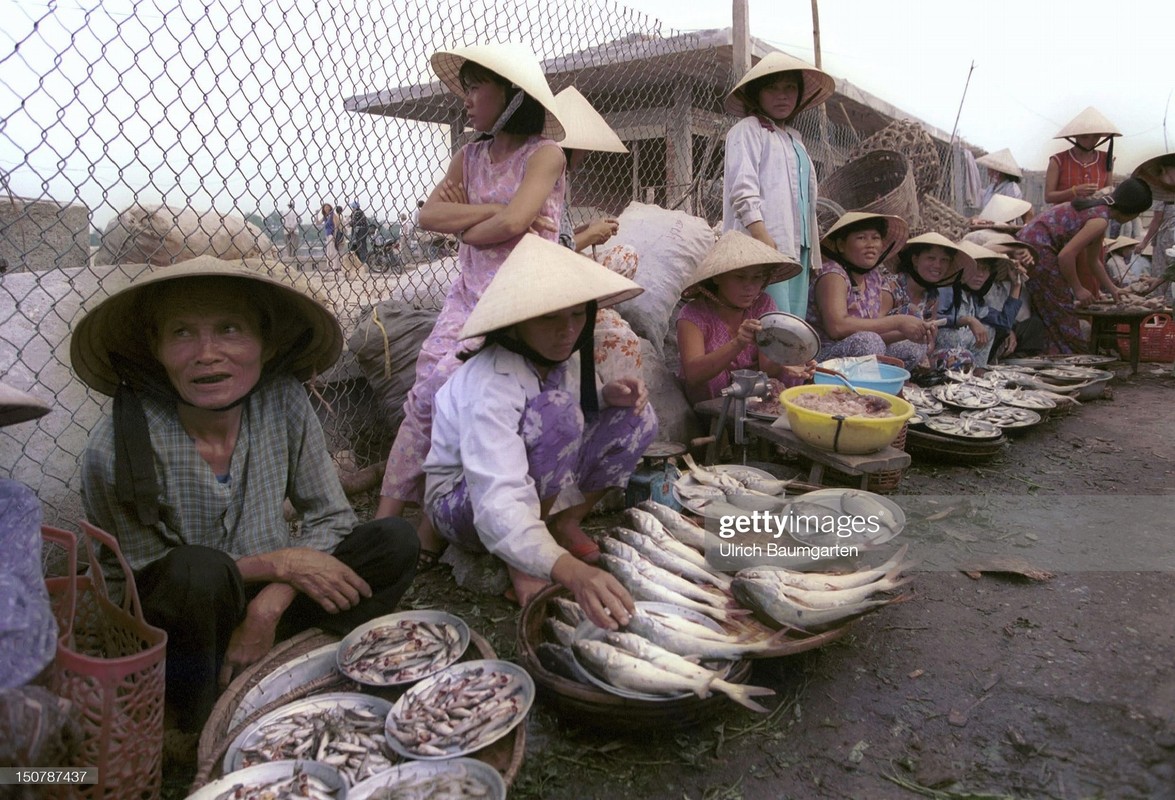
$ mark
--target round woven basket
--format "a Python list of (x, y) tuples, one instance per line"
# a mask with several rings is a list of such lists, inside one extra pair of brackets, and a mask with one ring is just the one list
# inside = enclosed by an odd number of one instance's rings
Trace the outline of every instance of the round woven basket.
[(918, 226), (911, 225), (911, 235), (914, 236), (929, 232), (937, 232), (953, 241), (957, 241), (970, 231), (968, 219), (931, 194), (921, 196), (920, 203), (920, 212), (921, 220)]
[[(519, 619), (517, 648), (520, 663), (534, 678), (539, 696), (560, 714), (577, 723), (617, 731), (665, 730), (686, 728), (709, 720), (716, 709), (730, 706), (731, 701), (719, 692), (706, 699), (691, 697), (661, 702), (625, 698), (585, 684), (570, 680), (547, 670), (538, 659), (537, 646), (548, 640), (543, 629), (543, 620), (552, 614), (548, 606), (555, 597), (571, 597), (570, 592), (561, 586), (552, 585), (535, 596), (524, 609)], [(837, 640), (848, 632), (851, 623), (814, 635), (795, 634), (795, 638), (772, 650), (772, 656), (790, 655), (818, 648)], [(734, 663), (727, 677), (728, 681), (738, 683), (747, 679), (751, 671), (751, 661), (743, 660)]]
[(942, 170), (942, 160), (934, 141), (926, 130), (917, 123), (909, 120), (897, 120), (866, 139), (851, 151), (850, 157), (854, 158), (876, 150), (888, 150), (902, 154), (912, 169), (918, 197), (937, 190)]
[(1000, 453), (1006, 441), (1006, 437), (985, 441), (969, 442), (924, 431), (914, 429), (908, 431), (905, 446), (906, 451), (915, 457), (948, 462), (954, 464), (973, 464), (986, 462)]
[[(219, 775), (225, 751), (237, 734), (258, 717), (286, 703), (325, 692), (343, 690), (367, 692), (393, 701), (409, 687), (401, 686), (382, 690), (356, 684), (340, 673), (309, 683), (260, 708), (237, 726), (230, 728), (230, 722), (244, 695), (264, 678), (299, 656), (318, 648), (338, 641), (340, 637), (312, 628), (279, 644), (262, 660), (252, 666), (236, 678), (219, 698), (202, 732), (198, 747), (197, 774), (190, 790), (194, 791)], [(470, 756), (489, 764), (502, 775), (507, 787), (511, 786), (521, 767), (525, 751), (526, 727), (525, 723), (517, 726), (506, 736)], [(497, 658), (496, 652), (485, 638), (470, 630), (470, 646), (461, 660)]]
[(888, 150), (875, 150), (853, 159), (840, 168), (821, 184), (821, 194), (846, 210), (871, 212), (899, 216), (912, 227), (917, 226), (920, 220), (918, 201), (914, 177), (907, 160), (900, 153)]

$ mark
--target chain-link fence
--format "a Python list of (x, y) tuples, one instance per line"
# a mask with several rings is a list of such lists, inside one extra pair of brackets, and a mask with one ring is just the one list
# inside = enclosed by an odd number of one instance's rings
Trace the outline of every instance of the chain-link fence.
[[(433, 80), (428, 56), (441, 47), (509, 40), (527, 44), (540, 56), (554, 92), (574, 84), (619, 132), (630, 153), (590, 155), (572, 186), (573, 219), (620, 212), (633, 199), (684, 209), (717, 223), (721, 215), (723, 139), (733, 120), (720, 112), (731, 79), (730, 31), (679, 33), (615, 3), (535, 0), (457, 3), (261, 0), (234, 3), (152, 0), (0, 0), (6, 18), (0, 38), (0, 336), (0, 373), (6, 382), (53, 400), (54, 412), (38, 421), (0, 431), (0, 469), (37, 490), (51, 524), (79, 517), (78, 464), (90, 430), (109, 402), (77, 381), (68, 366), (68, 334), (77, 314), (142, 271), (141, 263), (168, 264), (206, 251), (229, 258), (255, 258), (263, 269), (301, 275), (330, 302), (350, 335), (370, 306), (389, 298), (437, 308), (455, 269), (455, 241), (418, 230), (412, 213), (441, 177), (454, 147), (466, 141), (461, 102)], [(382, 459), (392, 434), (353, 355), (348, 354), (315, 384), (333, 450), (352, 450), (361, 464)], [(866, 132), (852, 126), (842, 104), (843, 125), (810, 111), (797, 120), (822, 177), (845, 161)], [(329, 263), (323, 234), (324, 206), (339, 209), (346, 237), (342, 264)]]

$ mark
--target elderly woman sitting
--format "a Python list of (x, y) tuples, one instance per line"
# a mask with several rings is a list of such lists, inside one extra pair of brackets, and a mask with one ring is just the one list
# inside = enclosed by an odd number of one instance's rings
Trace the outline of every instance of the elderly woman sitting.
[[(77, 324), (71, 346), (72, 367), (91, 388), (114, 397), (113, 414), (95, 426), (82, 459), (84, 502), (88, 520), (116, 536), (133, 572), (147, 620), (168, 632), (166, 695), (168, 713), (180, 730), (197, 732), (233, 675), (263, 657), (277, 640), (314, 625), (341, 635), (371, 618), (391, 612), (413, 578), (418, 544), (411, 526), (396, 517), (360, 525), (345, 496), (325, 444), (322, 428), (299, 381), (329, 368), (341, 352), (341, 330), (333, 315), (306, 291), (258, 271), (206, 257), (145, 274), (95, 307)], [(288, 498), (302, 518), (296, 533), (284, 517), (283, 503)], [(108, 582), (121, 574), (105, 550), (100, 557)]]

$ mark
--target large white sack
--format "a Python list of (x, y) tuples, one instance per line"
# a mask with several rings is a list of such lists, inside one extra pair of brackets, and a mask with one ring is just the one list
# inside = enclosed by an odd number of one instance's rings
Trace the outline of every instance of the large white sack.
[(665, 338), (672, 313), (689, 278), (716, 240), (714, 232), (704, 219), (679, 211), (670, 211), (659, 206), (634, 202), (627, 207), (619, 218), (619, 232), (609, 241), (609, 245), (626, 245), (634, 249), (639, 257), (639, 266), (634, 279), (646, 291), (634, 299), (619, 304), (616, 308), (637, 334), (652, 343), (659, 358), (663, 355), (661, 344)]
[(135, 205), (120, 212), (105, 228), (94, 261), (94, 265), (147, 263), (157, 266), (167, 266), (206, 254), (227, 260), (268, 257), (277, 257), (278, 253), (268, 236), (242, 216), (235, 214), (223, 214), (214, 210), (199, 212), (191, 207), (175, 208), (160, 204), (147, 206)]

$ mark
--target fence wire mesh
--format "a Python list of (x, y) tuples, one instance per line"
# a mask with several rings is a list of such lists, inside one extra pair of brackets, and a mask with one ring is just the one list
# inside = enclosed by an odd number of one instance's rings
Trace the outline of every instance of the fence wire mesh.
[[(729, 31), (678, 32), (613, 2), (470, 0), (460, 3), (258, 0), (237, 3), (151, 0), (0, 0), (5, 19), (0, 44), (0, 372), (6, 382), (53, 401), (54, 411), (37, 422), (0, 430), (0, 469), (38, 492), (50, 524), (66, 524), (81, 515), (78, 466), (91, 427), (108, 409), (109, 400), (83, 386), (69, 369), (68, 334), (78, 314), (133, 278), (144, 263), (169, 264), (206, 252), (228, 258), (255, 258), (264, 270), (299, 275), (321, 291), (350, 335), (370, 306), (391, 297), (422, 308), (438, 308), (455, 270), (455, 241), (416, 229), (412, 213), (439, 180), (454, 148), (467, 140), (460, 101), (433, 80), (428, 58), (438, 48), (496, 41), (521, 41), (539, 54), (554, 92), (575, 84), (629, 145), (630, 154), (591, 154), (574, 182), (570, 203), (575, 220), (619, 212), (633, 199), (687, 210), (717, 224), (721, 215), (723, 138), (734, 120), (721, 112), (721, 101), (732, 82)], [(333, 451), (353, 451), (360, 464), (382, 460), (393, 433), (352, 353), (315, 386)], [(808, 111), (796, 121), (824, 178), (870, 133)], [(324, 207), (336, 209), (344, 230), (343, 259), (331, 261), (323, 233)]]

